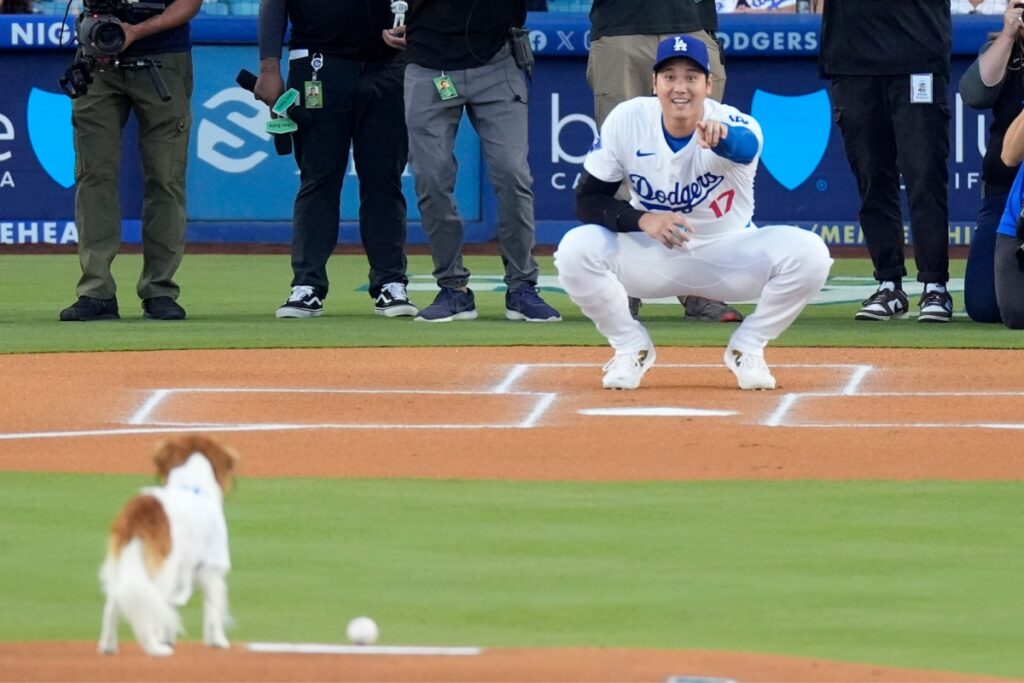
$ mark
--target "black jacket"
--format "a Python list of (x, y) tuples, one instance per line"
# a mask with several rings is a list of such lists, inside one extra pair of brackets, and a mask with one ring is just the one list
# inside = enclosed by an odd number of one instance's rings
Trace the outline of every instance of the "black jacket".
[(303, 48), (329, 55), (364, 61), (380, 61), (392, 59), (398, 52), (384, 44), (381, 34), (385, 28), (391, 28), (394, 20), (388, 4), (382, 0), (371, 2), (365, 0), (262, 0), (259, 15), (259, 58), (280, 57), (282, 41), (287, 23), (291, 23), (292, 29), (289, 44), (291, 48)]
[(526, 0), (410, 0), (410, 11), (407, 18), (408, 62), (431, 69), (448, 70), (471, 68), (487, 63), (508, 41), (508, 32), (511, 27), (524, 25), (526, 20)]
[(823, 10), (819, 64), (821, 76), (846, 75), (895, 75), (925, 73), (948, 75), (952, 42), (952, 26), (949, 0), (827, 0)]

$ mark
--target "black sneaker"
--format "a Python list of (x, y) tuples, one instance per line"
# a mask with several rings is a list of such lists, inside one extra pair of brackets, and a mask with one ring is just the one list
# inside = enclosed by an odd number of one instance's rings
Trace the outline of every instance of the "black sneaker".
[(685, 310), (684, 317), (686, 321), (720, 323), (737, 323), (743, 321), (743, 315), (735, 308), (721, 301), (693, 295), (678, 297)]
[(115, 297), (108, 299), (101, 299), (85, 296), (80, 296), (76, 303), (62, 310), (59, 316), (60, 321), (91, 321), (98, 320), (119, 319), (118, 305)]
[(322, 316), (323, 308), (323, 303), (326, 293), (312, 286), (293, 286), (289, 298), (276, 312), (276, 318), (308, 318)]
[(952, 298), (948, 291), (931, 290), (933, 291), (923, 293), (919, 303), (919, 311), (918, 322), (950, 322), (952, 317), (952, 311), (953, 307)]
[(158, 320), (184, 320), (186, 317), (186, 312), (174, 299), (168, 296), (160, 296), (142, 300), (143, 318)]
[(478, 318), (475, 306), (475, 298), (471, 288), (464, 292), (454, 288), (442, 287), (430, 306), (420, 311), (413, 320), (420, 322), (448, 322), (458, 320), (470, 320)]
[(374, 301), (375, 313), (386, 317), (415, 316), (418, 312), (416, 306), (410, 301), (405, 284), (398, 282), (392, 282), (383, 285), (380, 292)]
[(862, 307), (855, 316), (855, 320), (866, 321), (886, 321), (892, 319), (906, 318), (909, 306), (907, 295), (902, 289), (896, 289), (880, 288), (870, 297), (862, 303)]

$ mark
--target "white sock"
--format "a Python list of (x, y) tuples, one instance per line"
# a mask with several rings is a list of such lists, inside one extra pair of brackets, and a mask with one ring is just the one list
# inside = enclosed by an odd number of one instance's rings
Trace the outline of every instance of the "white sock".
[(925, 293), (929, 293), (935, 291), (942, 293), (946, 293), (946, 288), (945, 283), (927, 283), (925, 286)]
[(895, 291), (896, 287), (894, 281), (882, 281), (879, 286), (879, 290)]

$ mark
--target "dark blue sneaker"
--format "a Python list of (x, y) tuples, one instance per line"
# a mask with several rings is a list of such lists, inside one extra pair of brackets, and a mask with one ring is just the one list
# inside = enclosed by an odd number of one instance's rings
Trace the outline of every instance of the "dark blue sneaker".
[(528, 286), (506, 292), (506, 318), (510, 320), (534, 322), (555, 322), (563, 320), (558, 311), (546, 303), (540, 296), (537, 287)]
[(456, 320), (471, 320), (477, 318), (474, 294), (470, 288), (465, 293), (457, 289), (446, 287), (442, 287), (432, 303), (427, 307), (423, 309), (415, 316), (414, 320), (422, 322), (448, 322)]
[(186, 312), (174, 299), (168, 296), (160, 296), (142, 300), (143, 318), (158, 320), (184, 320), (186, 317)]

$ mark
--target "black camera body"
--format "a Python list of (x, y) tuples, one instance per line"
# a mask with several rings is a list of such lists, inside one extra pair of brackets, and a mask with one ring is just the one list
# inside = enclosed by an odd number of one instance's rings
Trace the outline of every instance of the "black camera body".
[(91, 13), (82, 12), (76, 21), (76, 33), (80, 48), (84, 54), (95, 59), (114, 58), (121, 53), (124, 47), (126, 36), (122, 21), (111, 13)]
[[(166, 6), (161, 2), (145, 2), (141, 0), (83, 0), (83, 10), (76, 20), (76, 36), (79, 46), (74, 61), (58, 81), (61, 88), (68, 96), (74, 99), (87, 93), (88, 87), (93, 81), (92, 72), (122, 66), (126, 68), (147, 68), (160, 66), (149, 60), (140, 60), (136, 65), (122, 64), (119, 58), (125, 46), (126, 38), (122, 16), (128, 16), (137, 21), (162, 13)], [(158, 89), (163, 83), (157, 83)]]

